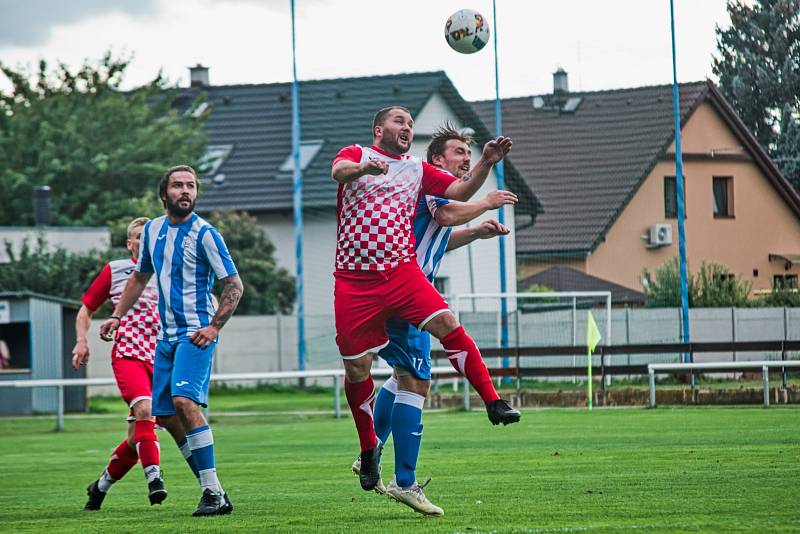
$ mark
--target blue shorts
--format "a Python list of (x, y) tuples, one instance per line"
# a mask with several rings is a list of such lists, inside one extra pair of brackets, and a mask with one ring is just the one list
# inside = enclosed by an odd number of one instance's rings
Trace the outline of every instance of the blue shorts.
[(389, 344), (377, 354), (394, 368), (402, 368), (417, 378), (423, 380), (431, 380), (430, 335), (425, 331), (421, 331), (406, 321), (394, 318), (386, 322), (386, 328), (389, 338)]
[(201, 406), (206, 406), (213, 354), (216, 342), (212, 343), (204, 349), (197, 347), (186, 337), (175, 341), (158, 340), (154, 362), (152, 402), (152, 415), (157, 416), (170, 416), (176, 413), (171, 397), (179, 396), (191, 399)]

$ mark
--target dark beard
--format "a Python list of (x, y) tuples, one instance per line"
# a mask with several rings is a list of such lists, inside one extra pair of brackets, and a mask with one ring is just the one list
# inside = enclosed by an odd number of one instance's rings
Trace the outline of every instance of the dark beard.
[(166, 206), (167, 212), (171, 215), (176, 217), (183, 218), (187, 216), (192, 213), (195, 207), (196, 200), (190, 201), (190, 205), (187, 209), (182, 208), (179, 204), (170, 202), (172, 201), (167, 196), (166, 201)]

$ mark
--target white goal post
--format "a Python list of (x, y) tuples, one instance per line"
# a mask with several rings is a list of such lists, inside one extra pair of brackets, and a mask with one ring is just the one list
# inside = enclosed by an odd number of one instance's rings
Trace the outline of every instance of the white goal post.
[[(604, 303), (605, 319), (605, 332), (603, 336), (602, 343), (607, 346), (611, 345), (612, 334), (611, 291), (570, 291), (566, 292), (554, 291), (552, 292), (532, 292), (520, 293), (516, 292), (494, 293), (462, 293), (454, 294), (450, 297), (452, 301), (452, 310), (461, 324), (462, 322), (462, 312), (466, 313), (465, 302), (472, 302), (471, 311), (477, 311), (476, 302), (495, 301), (497, 306), (487, 306), (498, 314), (497, 329), (497, 346), (502, 347), (501, 339), (503, 338), (502, 331), (501, 302), (506, 299), (506, 310), (513, 309), (507, 315), (519, 312), (518, 300), (540, 300), (551, 301), (556, 298), (562, 306), (569, 306), (571, 310), (571, 341), (573, 346), (579, 346), (585, 343), (585, 339), (577, 339), (578, 324), (587, 318), (578, 316), (579, 299), (594, 299)], [(470, 391), (467, 380), (463, 379), (464, 384), (463, 395), (464, 410), (470, 410)], [(515, 337), (515, 346), (521, 346), (518, 333)], [(573, 357), (573, 366), (578, 366), (577, 357)], [(514, 323), (519, 327), (519, 320)], [(508, 339), (507, 331), (504, 339)]]
[(497, 293), (460, 293), (452, 295), (453, 305), (453, 311), (460, 323), (464, 300), (473, 302), (491, 300), (500, 302), (505, 299), (514, 301), (514, 308), (518, 308), (516, 300), (548, 300), (555, 299), (571, 301), (573, 331), (573, 345), (580, 345), (581, 341), (574, 336), (577, 331), (576, 326), (580, 320), (577, 315), (578, 299), (583, 298), (592, 298), (605, 300), (605, 323), (606, 329), (603, 341), (603, 345), (611, 345), (612, 322), (611, 317), (611, 291), (576, 291), (562, 292), (554, 291), (552, 292), (533, 292), (519, 293), (515, 292)]

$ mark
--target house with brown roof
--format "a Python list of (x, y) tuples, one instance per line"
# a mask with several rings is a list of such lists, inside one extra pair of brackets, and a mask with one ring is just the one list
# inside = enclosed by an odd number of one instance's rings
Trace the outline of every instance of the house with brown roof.
[[(643, 291), (643, 271), (653, 271), (678, 253), (677, 204), (672, 85), (591, 92), (569, 93), (564, 71), (554, 73), (554, 94), (506, 99), (502, 101), (503, 133), (514, 138), (513, 164), (537, 195), (544, 209), (532, 227), (518, 227), (516, 234), (517, 274), (521, 289), (538, 279), (588, 282), (586, 277), (565, 276), (564, 268), (637, 291)], [(721, 263), (743, 279), (751, 281), (754, 292), (778, 285), (796, 286), (800, 269), (800, 197), (779, 171), (711, 81), (680, 84), (680, 107), (686, 214), (685, 219), (687, 255), (690, 272), (696, 272), (703, 260)], [(494, 102), (477, 102), (473, 105), (485, 124), (493, 124)], [(553, 287), (559, 291), (575, 288)]]

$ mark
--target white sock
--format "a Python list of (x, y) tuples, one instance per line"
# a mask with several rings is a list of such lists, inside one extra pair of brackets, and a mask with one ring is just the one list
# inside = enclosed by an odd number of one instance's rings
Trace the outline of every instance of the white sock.
[(160, 477), (161, 474), (159, 465), (151, 465), (144, 468), (144, 472), (147, 482), (149, 483), (156, 479)]
[(209, 489), (213, 492), (220, 495), (224, 493), (217, 476), (216, 469), (212, 467), (212, 469), (203, 470), (199, 472), (200, 480), (201, 490)]
[(98, 488), (101, 492), (106, 493), (110, 490), (111, 486), (117, 481), (109, 475), (107, 470), (104, 470), (101, 476), (98, 481)]

